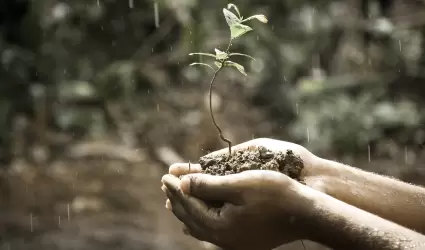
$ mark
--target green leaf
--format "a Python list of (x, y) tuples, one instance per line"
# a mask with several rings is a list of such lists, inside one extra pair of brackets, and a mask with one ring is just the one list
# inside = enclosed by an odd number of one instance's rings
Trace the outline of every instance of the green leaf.
[(241, 15), (239, 11), (239, 10), (235, 4), (230, 3), (227, 5), (227, 9), (231, 10), (229, 9), (234, 8), (238, 15), (240, 19), (242, 19)]
[(221, 51), (217, 49), (215, 49), (216, 55), (215, 54), (216, 60), (223, 61), (221, 60), (225, 60), (227, 59), (229, 55), (225, 52)]
[(249, 58), (255, 61), (256, 59), (249, 55), (240, 53), (231, 53), (229, 54), (230, 58), (232, 56), (244, 56)]
[(196, 53), (190, 53), (189, 56), (198, 55), (202, 55), (216, 58), (216, 55), (210, 53), (206, 53), (198, 52)]
[(241, 23), (237, 23), (231, 26), (230, 27), (231, 35), (231, 39), (235, 39), (239, 37), (252, 30), (253, 30), (252, 28), (246, 25), (240, 24)]
[(264, 23), (268, 23), (268, 18), (267, 20), (266, 16), (261, 14), (262, 15), (254, 15), (243, 20), (240, 22), (244, 22), (254, 19), (260, 20), (259, 21)]
[(197, 63), (192, 63), (188, 66), (194, 66), (199, 65), (208, 67), (214, 71), (214, 69), (211, 65), (204, 63), (199, 63), (195, 62)]
[(229, 27), (231, 27), (235, 25), (240, 23), (241, 21), (241, 19), (239, 18), (233, 13), (226, 9), (223, 9), (223, 13), (225, 17), (227, 23)]
[(231, 67), (235, 67), (239, 72), (246, 76), (247, 76), (247, 75), (243, 66), (237, 63), (230, 61), (226, 61), (225, 64), (225, 66)]
[(217, 68), (221, 68), (222, 67), (222, 63), (220, 62), (216, 61), (214, 62), (217, 67)]

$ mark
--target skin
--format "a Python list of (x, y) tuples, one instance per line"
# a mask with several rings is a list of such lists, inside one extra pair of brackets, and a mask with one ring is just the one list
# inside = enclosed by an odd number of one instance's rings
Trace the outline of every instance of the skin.
[(315, 164), (307, 168), (303, 172), (301, 177), (308, 186), (321, 191), (340, 200), (391, 221), (424, 234), (425, 234), (425, 188), (406, 183), (396, 179), (376, 174), (335, 162), (324, 159), (318, 158)]
[[(425, 209), (422, 197), (425, 192), (422, 188), (407, 184), (400, 181), (370, 173), (317, 157), (300, 145), (269, 139), (257, 139), (236, 146), (232, 149), (246, 149), (250, 147), (264, 146), (275, 151), (285, 151), (289, 149), (302, 158), (305, 165), (301, 178), (306, 185), (301, 184), (280, 173), (269, 171), (247, 171), (239, 174), (220, 177), (200, 174), (200, 166), (192, 164), (189, 172), (188, 164), (175, 164), (170, 167), (170, 174), (163, 177), (163, 189), (168, 198), (166, 205), (187, 228), (187, 233), (201, 240), (208, 241), (226, 249), (269, 249), (298, 239), (309, 239), (337, 249), (419, 249), (424, 247), (425, 237), (410, 228), (422, 232), (424, 220), (421, 216)], [(217, 208), (210, 205), (211, 200), (223, 202), (224, 206)], [(228, 153), (227, 148), (211, 154), (219, 154)], [(176, 176), (185, 175), (181, 180)]]

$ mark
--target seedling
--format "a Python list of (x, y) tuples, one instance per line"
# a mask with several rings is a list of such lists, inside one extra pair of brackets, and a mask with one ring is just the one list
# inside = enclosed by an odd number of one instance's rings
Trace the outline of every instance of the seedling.
[[(234, 40), (253, 30), (250, 26), (245, 25), (244, 23), (251, 20), (256, 19), (261, 22), (266, 23), (268, 22), (267, 18), (263, 15), (254, 15), (244, 19), (241, 15), (239, 10), (235, 4), (228, 4), (227, 8), (223, 8), (223, 13), (226, 21), (230, 29), (230, 38), (225, 52), (215, 48), (215, 54), (198, 52), (189, 54), (190, 56), (195, 55), (207, 56), (215, 59), (213, 65), (205, 63), (197, 62), (190, 64), (190, 66), (200, 65), (207, 67), (214, 71), (209, 87), (209, 105), (210, 115), (219, 135), (220, 139), (228, 144), (229, 154), (229, 159), (231, 156), (231, 152), (232, 142), (223, 135), (221, 127), (217, 123), (214, 116), (212, 108), (212, 90), (216, 77), (221, 70), (226, 67), (232, 67), (238, 70), (242, 74), (246, 76), (245, 68), (240, 64), (230, 60), (233, 56), (244, 56), (249, 58), (255, 60), (252, 56), (246, 54), (230, 52), (231, 45)], [(231, 12), (232, 8), (236, 13)]]

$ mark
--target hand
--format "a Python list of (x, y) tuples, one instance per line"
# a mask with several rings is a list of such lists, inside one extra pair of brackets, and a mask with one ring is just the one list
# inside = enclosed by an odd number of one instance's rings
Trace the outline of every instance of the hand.
[[(181, 180), (173, 175), (165, 175), (162, 180), (165, 186), (163, 190), (167, 193), (168, 200), (166, 205), (187, 228), (187, 233), (200, 240), (209, 242), (225, 249), (253, 249), (257, 250), (266, 249), (272, 249), (280, 245), (305, 238), (301, 224), (296, 222), (307, 215), (312, 206), (309, 200), (302, 195), (305, 186), (278, 172), (261, 170), (250, 170), (238, 174), (223, 176), (215, 176), (204, 174), (193, 174), (184, 176)], [(218, 201), (225, 204), (220, 207), (211, 206), (211, 201)]]
[[(322, 159), (316, 156), (302, 146), (300, 145), (284, 141), (266, 138), (258, 138), (260, 139), (255, 139), (236, 145), (232, 147), (232, 152), (236, 150), (242, 150), (254, 147), (262, 146), (275, 152), (285, 152), (290, 149), (293, 153), (301, 158), (304, 163), (304, 167), (300, 174), (299, 179), (307, 185), (321, 191), (324, 191), (320, 184), (321, 183), (321, 179), (317, 177), (322, 172), (321, 167), (323, 164)], [(189, 163), (178, 163), (170, 166), (169, 170), (169, 174), (179, 177), (191, 173), (200, 173), (202, 169), (199, 164), (191, 164), (189, 169)], [(213, 155), (228, 154), (228, 148), (223, 148), (223, 149), (210, 153)]]

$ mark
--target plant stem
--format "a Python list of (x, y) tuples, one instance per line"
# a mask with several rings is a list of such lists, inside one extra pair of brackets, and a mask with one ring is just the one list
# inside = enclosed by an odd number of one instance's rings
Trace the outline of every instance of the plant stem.
[(231, 156), (231, 152), (232, 142), (228, 139), (223, 136), (222, 131), (220, 127), (217, 123), (215, 119), (212, 107), (212, 91), (213, 85), (218, 73), (220, 72), (223, 67), (224, 64), (223, 64), (215, 71), (210, 83), (209, 92), (209, 103), (210, 115), (212, 119), (213, 123), (218, 131), (220, 139), (227, 143), (228, 144), (229, 154), (228, 158), (229, 160)]
[[(223, 136), (222, 131), (220, 127), (217, 123), (215, 119), (212, 107), (212, 90), (214, 83), (215, 80), (218, 74), (223, 68), (227, 59), (226, 59), (221, 62), (221, 66), (215, 71), (213, 76), (210, 82), (209, 91), (209, 103), (210, 115), (212, 119), (213, 123), (218, 131), (220, 139), (228, 144), (229, 155), (228, 158), (229, 160), (231, 156), (231, 152), (232, 142), (228, 139)], [(227, 54), (229, 54), (229, 51), (232, 44), (232, 39), (230, 39), (228, 46), (225, 52)]]

